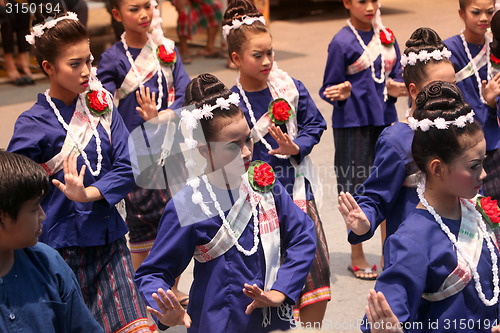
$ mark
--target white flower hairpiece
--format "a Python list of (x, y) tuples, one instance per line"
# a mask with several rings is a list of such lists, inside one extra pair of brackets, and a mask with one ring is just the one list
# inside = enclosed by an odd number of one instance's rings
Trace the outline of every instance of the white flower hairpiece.
[(404, 68), (408, 65), (412, 65), (411, 66), (415, 65), (418, 60), (425, 63), (432, 59), (437, 61), (441, 60), (445, 58), (448, 59), (451, 57), (452, 53), (446, 47), (441, 50), (435, 50), (429, 53), (429, 52), (425, 50), (421, 50), (418, 54), (414, 52), (410, 52), (407, 56), (406, 54), (401, 55), (401, 63)]
[(240, 19), (233, 19), (231, 23), (231, 25), (224, 25), (222, 29), (222, 34), (225, 41), (226, 39), (232, 29), (239, 29), (243, 24), (248, 25), (252, 25), (254, 22), (259, 21), (265, 25), (266, 24), (265, 20), (263, 16), (255, 17), (251, 17), (246, 15), (241, 17), (241, 21)]
[(31, 33), (25, 36), (26, 41), (31, 45), (35, 45), (35, 37), (41, 37), (43, 34), (45, 29), (50, 29), (56, 26), (57, 23), (63, 20), (69, 19), (78, 21), (77, 13), (72, 12), (67, 12), (66, 16), (62, 16), (55, 19), (53, 17), (49, 17), (45, 20), (43, 24), (38, 24), (34, 26)]
[(419, 128), (424, 132), (429, 131), (430, 127), (434, 127), (438, 129), (448, 129), (451, 124), (459, 128), (462, 128), (466, 126), (467, 122), (470, 123), (474, 122), (474, 116), (475, 114), (473, 110), (466, 115), (463, 115), (454, 120), (447, 121), (443, 118), (439, 117), (433, 120), (427, 119), (427, 118), (419, 121), (412, 117), (408, 117), (408, 120), (410, 128), (415, 131)]

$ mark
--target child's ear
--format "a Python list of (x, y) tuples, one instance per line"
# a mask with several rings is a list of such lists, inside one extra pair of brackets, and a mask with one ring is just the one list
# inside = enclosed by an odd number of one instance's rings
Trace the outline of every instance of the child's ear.
[(415, 84), (416, 83), (410, 83), (408, 88), (410, 96), (412, 97), (412, 100), (415, 100), (418, 94), (419, 93)]
[(198, 144), (198, 150), (201, 155), (206, 159), (208, 159), (210, 154), (208, 145), (206, 144)]
[(122, 21), (121, 15), (118, 9), (114, 8), (113, 8), (111, 12), (114, 19), (119, 22), (123, 22)]
[(54, 73), (54, 66), (46, 60), (43, 60), (42, 63), (42, 67), (47, 74), (48, 75), (50, 76), (51, 75)]
[(443, 162), (441, 160), (437, 158), (434, 158), (429, 164), (429, 170), (430, 174), (434, 177), (441, 178), (443, 174), (443, 170), (444, 166)]
[(351, 0), (343, 0), (344, 7), (348, 10), (351, 8)]
[(460, 9), (458, 10), (459, 16), (463, 21), (465, 18), (465, 13), (461, 10), (463, 9)]
[(240, 55), (238, 53), (233, 51), (231, 54), (231, 57), (233, 62), (236, 66), (240, 67), (241, 61)]

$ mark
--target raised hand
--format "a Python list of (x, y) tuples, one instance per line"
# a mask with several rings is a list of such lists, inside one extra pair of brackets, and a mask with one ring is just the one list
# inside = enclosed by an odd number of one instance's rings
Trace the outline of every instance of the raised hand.
[(347, 227), (352, 230), (355, 234), (359, 235), (363, 235), (371, 229), (371, 225), (365, 214), (359, 206), (355, 200), (349, 192), (341, 192), (338, 198), (339, 202), (339, 210), (345, 222)]
[(167, 326), (171, 327), (179, 325), (185, 325), (188, 329), (191, 325), (191, 319), (185, 310), (181, 305), (174, 293), (170, 289), (165, 292), (162, 288), (158, 288), (158, 293), (153, 293), (152, 296), (161, 311), (159, 311), (147, 305), (148, 312), (157, 317), (160, 322)]
[(500, 94), (500, 72), (499, 74), (498, 72), (492, 80), (488, 82), (485, 80), (482, 81), (482, 87), (481, 92), (484, 99), (487, 105), (491, 107), (496, 109), (496, 99)]
[(286, 297), (283, 293), (275, 290), (271, 290), (266, 292), (259, 288), (256, 284), (252, 285), (245, 283), (244, 286), (243, 293), (247, 296), (253, 299), (253, 302), (247, 306), (245, 314), (250, 315), (254, 310), (258, 308), (273, 307), (277, 307), (282, 304)]
[(51, 180), (55, 186), (65, 194), (68, 199), (79, 202), (87, 202), (87, 196), (83, 182), (86, 168), (86, 165), (83, 165), (79, 173), (77, 169), (77, 157), (76, 153), (72, 152), (63, 160), (63, 166), (64, 178), (65, 184), (56, 179)]
[(139, 90), (136, 91), (136, 98), (139, 105), (136, 109), (139, 113), (142, 118), (146, 121), (148, 121), (158, 116), (158, 112), (156, 102), (156, 93), (154, 92), (150, 93), (150, 88), (148, 87), (141, 86)]
[(269, 152), (270, 155), (274, 155), (278, 154), (285, 155), (297, 155), (300, 151), (299, 145), (295, 144), (288, 134), (283, 132), (280, 127), (271, 124), (268, 128), (270, 135), (275, 139), (279, 146), (278, 148), (270, 151)]
[(368, 305), (366, 308), (366, 313), (368, 321), (371, 325), (370, 327), (372, 333), (381, 333), (386, 332), (403, 333), (402, 329), (398, 327), (399, 326), (399, 320), (393, 312), (385, 297), (382, 292), (377, 292), (373, 289), (371, 289), (367, 297), (368, 301)]
[(338, 100), (340, 101), (345, 100), (350, 97), (351, 93), (352, 87), (351, 83), (349, 81), (345, 81), (345, 82), (335, 85), (326, 88), (323, 93), (326, 98), (330, 99), (330, 101), (334, 101)]
[(408, 96), (408, 91), (405, 84), (401, 82), (394, 81), (393, 79), (388, 79), (386, 82), (387, 94), (394, 97), (399, 97)]

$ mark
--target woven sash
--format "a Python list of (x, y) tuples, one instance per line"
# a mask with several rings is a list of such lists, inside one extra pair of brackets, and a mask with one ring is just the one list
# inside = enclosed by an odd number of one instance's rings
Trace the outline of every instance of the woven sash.
[(397, 57), (395, 49), (394, 44), (390, 46), (379, 46), (379, 41), (378, 43), (377, 38), (379, 38), (379, 34), (375, 33), (366, 48), (359, 58), (352, 64), (347, 67), (346, 72), (347, 75), (353, 75), (362, 71), (370, 67), (371, 63), (370, 58), (374, 62), (379, 56), (383, 51), (384, 55), (385, 69), (385, 74), (386, 78), (388, 77), (393, 68), (396, 63)]
[[(474, 266), (477, 267), (482, 251), (483, 237), (491, 237), (497, 245), (496, 239), (489, 228), (490, 235), (483, 235), (481, 230), (478, 225), (473, 211), (469, 210), (465, 204), (461, 202), (462, 217), (458, 239), (458, 243), (462, 249), (464, 249), (468, 256), (472, 261)], [(452, 273), (448, 276), (440, 287), (437, 292), (431, 293), (425, 293), (421, 296), (428, 301), (434, 302), (443, 300), (456, 294), (465, 288), (472, 278), (472, 273), (470, 268), (461, 254), (460, 251), (456, 251), (457, 255), (457, 266)]]
[[(85, 99), (81, 94), (77, 101), (75, 110), (69, 124), (69, 131), (78, 142), (83, 149), (87, 146), (94, 134), (89, 119), (91, 119), (96, 128), (100, 122), (109, 136), (110, 144), (111, 142), (111, 132), (112, 112), (108, 112), (103, 116), (98, 116), (92, 115), (89, 117), (90, 113), (86, 110)], [(53, 175), (62, 169), (64, 159), (73, 151), (78, 154), (79, 153), (76, 144), (67, 132), (61, 151), (48, 161), (41, 164), (49, 176)], [(113, 107), (111, 104), (109, 107)]]
[[(150, 37), (147, 42), (134, 62), (135, 66), (138, 71), (138, 76), (137, 76), (132, 67), (131, 67), (124, 80), (120, 88), (116, 90), (115, 97), (115, 104), (119, 106), (119, 101), (134, 91), (154, 76), (158, 71), (158, 62), (156, 53), (157, 47)], [(169, 106), (175, 101), (175, 90), (172, 66), (162, 65), (161, 63), (160, 68), (167, 82), (168, 99), (167, 106)], [(174, 49), (174, 42), (164, 37), (166, 49)], [(140, 82), (137, 77), (140, 76)]]
[[(484, 66), (486, 65), (489, 60), (487, 56), (487, 45), (489, 42), (487, 38), (486, 42), (483, 47), (480, 51), (472, 61), (475, 63), (476, 67), (478, 70)], [(465, 67), (455, 74), (456, 83), (460, 82), (465, 79), (471, 76), (475, 75), (474, 70), (474, 68), (471, 61)]]

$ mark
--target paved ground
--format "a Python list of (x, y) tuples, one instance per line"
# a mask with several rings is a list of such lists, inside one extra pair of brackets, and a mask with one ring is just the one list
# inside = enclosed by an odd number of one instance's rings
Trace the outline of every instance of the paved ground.
[[(276, 59), (282, 69), (304, 82), (325, 118), (331, 123), (331, 107), (319, 98), (318, 92), (322, 82), (327, 46), (333, 36), (345, 23), (345, 9), (338, 3), (319, 4), (315, 2), (306, 8), (298, 8), (296, 5), (272, 9), (272, 16), (276, 18), (271, 23)], [(333, 298), (328, 307), (325, 319), (325, 331), (354, 332), (357, 320), (363, 317), (367, 291), (373, 286), (375, 282), (355, 280), (346, 269), (349, 263), (350, 249), (346, 240), (346, 231), (337, 207), (335, 175), (333, 171), (333, 135), (330, 127), (324, 134), (320, 143), (312, 153), (313, 160), (320, 173), (324, 189), (323, 204), (320, 209), (330, 251), (332, 274), (331, 278)], [(421, 0), (417, 1), (405, 0), (381, 0), (384, 24), (394, 31), (402, 48), (413, 30), (421, 26), (432, 26), (444, 39), (458, 33), (463, 27), (458, 15), (458, 0)], [(11, 135), (16, 117), (33, 104), (37, 92), (41, 92), (48, 88), (47, 80), (41, 80), (35, 86), (20, 88), (5, 84), (0, 84), (0, 147), (5, 148)], [(233, 85), (237, 72), (225, 69), (225, 59), (208, 60), (201, 57), (194, 59), (192, 64), (185, 67), (191, 78), (204, 71), (213, 73), (229, 86)], [(376, 264), (380, 263), (380, 235), (365, 244), (365, 251), (370, 262)], [(168, 35), (175, 38), (175, 11), (166, 3), (163, 12)], [(90, 17), (90, 25), (98, 25), (109, 20), (105, 13), (95, 11)], [(188, 290), (191, 279), (192, 268), (185, 272), (181, 281), (181, 289)], [(404, 113), (406, 100), (400, 100), (397, 105), (400, 118)], [(302, 16), (300, 15), (311, 10), (314, 15)], [(196, 38), (197, 41), (204, 39), (202, 35)], [(171, 331), (184, 332), (184, 328)]]

